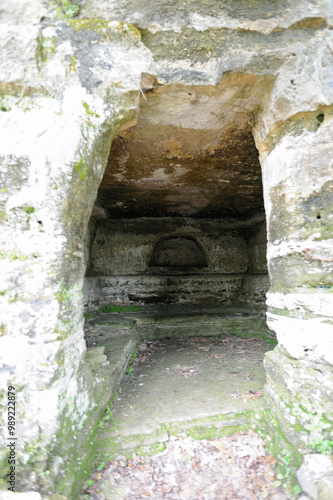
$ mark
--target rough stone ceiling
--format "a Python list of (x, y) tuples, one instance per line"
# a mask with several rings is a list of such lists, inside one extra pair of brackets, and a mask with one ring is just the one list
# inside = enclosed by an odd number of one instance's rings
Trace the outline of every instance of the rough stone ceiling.
[(141, 100), (141, 108), (137, 123), (129, 128), (123, 128), (113, 142), (105, 174), (99, 190), (97, 204), (104, 207), (111, 218), (134, 217), (182, 216), (193, 217), (230, 217), (245, 219), (263, 211), (263, 203), (261, 173), (258, 155), (251, 132), (255, 115), (265, 94), (269, 91), (273, 78), (228, 73), (217, 86), (156, 86), (145, 93)]

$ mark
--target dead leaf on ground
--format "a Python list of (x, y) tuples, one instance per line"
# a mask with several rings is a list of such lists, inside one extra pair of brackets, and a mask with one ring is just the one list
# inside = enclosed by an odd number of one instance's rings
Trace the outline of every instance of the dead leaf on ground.
[(248, 392), (242, 395), (243, 402), (247, 403), (250, 399), (258, 399), (264, 395), (263, 391), (246, 391)]
[(220, 450), (224, 449), (224, 445), (221, 441), (215, 440), (216, 441), (211, 441), (211, 444), (216, 448), (219, 450)]
[(194, 368), (185, 368), (177, 371), (181, 374), (187, 378), (188, 378), (188, 376), (195, 374), (197, 374), (197, 370)]
[(219, 341), (224, 344), (225, 344), (229, 343), (231, 339), (229, 338), (224, 338)]
[(276, 476), (275, 475), (274, 471), (271, 469), (270, 465), (267, 465), (266, 470), (264, 473), (264, 476), (268, 478), (270, 481), (274, 481)]
[(274, 466), (276, 464), (276, 460), (273, 456), (269, 455), (266, 455), (265, 458), (265, 462), (266, 464), (270, 464)]
[(146, 361), (148, 357), (146, 354), (142, 354), (138, 356), (138, 361), (142, 362), (142, 363)]

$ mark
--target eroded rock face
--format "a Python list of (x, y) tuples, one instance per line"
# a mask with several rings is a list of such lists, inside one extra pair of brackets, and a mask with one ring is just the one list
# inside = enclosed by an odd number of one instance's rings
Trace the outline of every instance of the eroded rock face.
[[(20, 391), (19, 436), (18, 453), (21, 491), (32, 487), (48, 492), (50, 482), (34, 471), (48, 470), (58, 492), (75, 499), (80, 461), (84, 470), (89, 462), (89, 453), (81, 455), (82, 447), (102, 407), (95, 406), (97, 395), (101, 405), (110, 397), (98, 384), (84, 358), (82, 285), (87, 258), (88, 222), (101, 180), (98, 196), (98, 217), (168, 216), (231, 217), (245, 221), (250, 216), (263, 215), (259, 161), (262, 167), (268, 241), (268, 263), (271, 285), (268, 301), (270, 326), (276, 331), (280, 345), (267, 361), (269, 404), (290, 442), (304, 452), (331, 436), (332, 373), (331, 212), (331, 151), (333, 91), (332, 82), (332, 5), (325, 0), (274, 3), (266, 1), (234, 3), (208, 2), (157, 3), (125, 2), (81, 2), (81, 15), (75, 19), (76, 9), (58, 8), (30, 1), (2, 3), (0, 86), (1, 158), (2, 309), (0, 345), (2, 390), (13, 384)], [(263, 236), (256, 232), (249, 236), (249, 264), (253, 271), (265, 269), (260, 251)], [(311, 408), (293, 407), (288, 420), (285, 415), (298, 389), (307, 403), (315, 392)], [(7, 472), (7, 450), (1, 452), (3, 478)], [(318, 427), (308, 429), (314, 418)], [(111, 287), (118, 286), (111, 275)]]
[(268, 94), (273, 83), (273, 77), (260, 77), (233, 73), (225, 76), (217, 86), (156, 86), (141, 98), (139, 119), (135, 126), (120, 131), (112, 146), (106, 171), (99, 190), (98, 203), (107, 209), (112, 218), (123, 217), (158, 216), (233, 217), (248, 218), (263, 210), (261, 171), (257, 152), (252, 134), (254, 115), (264, 96)]
[(91, 246), (90, 261), (84, 288), (86, 310), (96, 310), (101, 306), (115, 303), (125, 305), (139, 305), (159, 303), (218, 303), (222, 305), (241, 304), (249, 304), (263, 307), (268, 286), (268, 280), (265, 254), (266, 246), (264, 224), (260, 215), (251, 220), (243, 221), (232, 219), (224, 221), (218, 219), (162, 218), (121, 219), (99, 221)]
[[(1, 328), (0, 346), (1, 360), (1, 390), (7, 392), (8, 385), (16, 388), (18, 405), (16, 432), (19, 436), (16, 449), (17, 465), (20, 470), (16, 483), (17, 490), (39, 489), (48, 493), (51, 484), (57, 483), (57, 491), (71, 497), (77, 487), (77, 460), (90, 460), (79, 449), (90, 436), (103, 405), (96, 406), (94, 392), (106, 404), (111, 394), (101, 393), (84, 362), (85, 344), (83, 336), (82, 295), (84, 268), (84, 240), (88, 222), (109, 151), (112, 139), (123, 122), (132, 118), (137, 111), (141, 72), (148, 69), (151, 59), (136, 35), (116, 23), (106, 33), (97, 31), (95, 25), (89, 27), (74, 25), (52, 17), (52, 12), (21, 1), (16, 11), (14, 2), (0, 27), (1, 43), (4, 47), (0, 72), (1, 165)], [(1, 488), (7, 487), (8, 449), (1, 449)], [(122, 57), (139, 56), (130, 70), (124, 68)], [(1, 442), (5, 444), (7, 437), (5, 420), (1, 422)], [(35, 471), (49, 470), (51, 482)], [(120, 49), (113, 57), (109, 53), (113, 42)], [(1, 399), (4, 420), (6, 400)], [(117, 84), (119, 78), (125, 82), (123, 87)], [(110, 78), (110, 66), (116, 74)], [(95, 407), (89, 418), (88, 410)]]

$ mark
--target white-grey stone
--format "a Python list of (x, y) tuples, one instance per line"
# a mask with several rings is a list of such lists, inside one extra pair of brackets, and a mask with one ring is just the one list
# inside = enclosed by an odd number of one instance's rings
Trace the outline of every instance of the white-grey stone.
[(300, 468), (297, 472), (297, 478), (300, 485), (303, 491), (312, 498), (316, 498), (316, 500), (324, 500), (324, 497), (320, 498), (316, 497), (316, 487), (320, 480), (326, 476), (333, 475), (333, 456), (318, 454), (309, 454), (304, 456), (304, 461)]
[(319, 480), (320, 481), (316, 484), (315, 493), (315, 500), (333, 500), (333, 474), (332, 474), (328, 476), (325, 476)]

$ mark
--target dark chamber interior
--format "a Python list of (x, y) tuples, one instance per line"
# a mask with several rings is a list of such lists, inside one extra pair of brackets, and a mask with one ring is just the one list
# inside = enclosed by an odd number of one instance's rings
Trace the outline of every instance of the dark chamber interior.
[(262, 95), (263, 80), (249, 75), (227, 75), (225, 81), (214, 87), (153, 86), (141, 101), (140, 112), (137, 121), (122, 128), (113, 142), (104, 176), (100, 186), (89, 226), (89, 241), (87, 247), (87, 268), (85, 290), (86, 308), (96, 308), (101, 305), (137, 305), (157, 303), (218, 303), (222, 305), (250, 304), (263, 307), (268, 286), (266, 255), (266, 229), (260, 164), (252, 133), (253, 114)]

